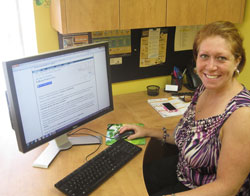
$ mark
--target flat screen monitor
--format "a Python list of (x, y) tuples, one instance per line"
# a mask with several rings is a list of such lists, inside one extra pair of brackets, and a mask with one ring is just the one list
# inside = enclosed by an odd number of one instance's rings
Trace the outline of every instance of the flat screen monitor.
[(68, 132), (84, 124), (113, 110), (113, 104), (109, 62), (108, 55), (108, 43), (104, 42), (103, 43), (91, 44), (79, 47), (61, 50), (56, 51), (25, 58), (3, 62), (3, 66), (7, 89), (6, 93), (11, 117), (12, 127), (15, 131), (19, 150), (24, 153), (37, 147), (47, 142), (51, 141), (46, 149), (34, 163), (33, 166), (47, 168), (50, 163), (61, 149), (66, 149), (76, 144), (99, 143), (100, 141), (93, 137), (93, 141), (88, 137), (66, 137)]

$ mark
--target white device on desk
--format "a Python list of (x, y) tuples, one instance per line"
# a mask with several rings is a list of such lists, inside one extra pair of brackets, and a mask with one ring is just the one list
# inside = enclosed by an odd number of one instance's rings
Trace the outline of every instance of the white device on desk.
[(178, 90), (178, 85), (172, 85), (166, 84), (165, 87), (164, 91), (167, 92), (177, 92)]
[(74, 138), (68, 138), (66, 133), (74, 129), (87, 122), (105, 114), (113, 110), (113, 103), (108, 53), (108, 42), (97, 43), (84, 46), (62, 50), (20, 59), (4, 62), (3, 65), (6, 81), (7, 89), (7, 96), (11, 118), (12, 126), (15, 131), (18, 144), (19, 150), (24, 153), (52, 140), (47, 148), (33, 164), (37, 167), (47, 168), (51, 162), (60, 150), (69, 148), (73, 145), (99, 143), (102, 141), (97, 137), (85, 136)]

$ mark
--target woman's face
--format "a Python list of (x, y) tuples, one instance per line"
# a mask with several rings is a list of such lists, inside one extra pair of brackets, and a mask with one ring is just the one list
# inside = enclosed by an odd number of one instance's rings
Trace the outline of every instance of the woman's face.
[(196, 64), (197, 68), (197, 72), (204, 85), (208, 89), (219, 89), (231, 84), (234, 72), (237, 68), (240, 61), (235, 59), (231, 51), (231, 47), (229, 43), (223, 38), (219, 36), (212, 36), (214, 37), (209, 37), (203, 40), (200, 45), (197, 57)]

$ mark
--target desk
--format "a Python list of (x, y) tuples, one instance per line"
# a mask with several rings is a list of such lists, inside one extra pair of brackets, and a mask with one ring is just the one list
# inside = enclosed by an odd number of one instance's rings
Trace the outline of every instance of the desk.
[[(18, 151), (14, 130), (6, 129), (1, 129), (0, 146), (0, 195), (9, 196), (21, 195), (30, 196), (62, 196), (63, 194), (54, 187), (54, 184), (75, 169), (82, 165), (85, 161), (85, 157), (96, 149), (97, 145), (74, 146), (70, 149), (59, 153), (48, 169), (41, 169), (32, 167), (33, 162), (47, 145), (47, 143), (29, 152), (24, 154)], [(114, 96), (114, 111), (111, 112), (82, 126), (101, 132), (105, 134), (108, 123), (135, 123), (133, 122), (143, 123), (145, 126), (162, 128), (164, 126), (173, 128), (181, 117), (163, 118), (147, 103), (147, 99), (166, 97), (170, 96), (162, 91), (158, 97), (149, 97), (146, 92), (139, 92), (123, 95)], [(142, 146), (143, 151), (127, 164), (113, 176), (91, 194), (94, 196), (128, 196), (126, 195), (137, 196), (148, 195), (145, 186), (143, 178), (143, 161), (145, 150), (147, 145)], [(98, 152), (99, 152), (107, 147), (103, 144)]]

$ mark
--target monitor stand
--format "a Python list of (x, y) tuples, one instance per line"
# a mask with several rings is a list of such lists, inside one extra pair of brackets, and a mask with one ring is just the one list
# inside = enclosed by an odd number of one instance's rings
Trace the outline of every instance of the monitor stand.
[(34, 162), (32, 166), (34, 167), (43, 168), (48, 168), (50, 164), (57, 155), (61, 150), (65, 150), (70, 148), (74, 145), (78, 145), (95, 144), (101, 144), (102, 142), (102, 140), (101, 136), (88, 136), (72, 137), (68, 137), (67, 134), (63, 134), (65, 135), (62, 135), (49, 142), (49, 144), (46, 148), (39, 156)]

